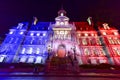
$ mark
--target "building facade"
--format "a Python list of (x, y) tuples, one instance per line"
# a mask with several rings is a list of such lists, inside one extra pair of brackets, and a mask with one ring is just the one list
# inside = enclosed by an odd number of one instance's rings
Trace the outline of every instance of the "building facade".
[(110, 26), (106, 23), (98, 24), (97, 26), (97, 30), (95, 27), (91, 17), (88, 18), (86, 22), (69, 22), (69, 18), (66, 15), (66, 11), (62, 9), (63, 10), (58, 11), (58, 15), (55, 19), (55, 22), (38, 22), (37, 18), (35, 16), (33, 23), (29, 24), (31, 23), (26, 22), (18, 23), (18, 25), (9, 30), (9, 33), (5, 35), (7, 36), (3, 42), (0, 47), (0, 62), (13, 63), (35, 63), (44, 64), (49, 55), (50, 59), (53, 57), (51, 56), (65, 57), (70, 56), (74, 58), (74, 56), (75, 56), (79, 64), (99, 64), (104, 63), (116, 65), (120, 65), (120, 39), (118, 31), (116, 28)]

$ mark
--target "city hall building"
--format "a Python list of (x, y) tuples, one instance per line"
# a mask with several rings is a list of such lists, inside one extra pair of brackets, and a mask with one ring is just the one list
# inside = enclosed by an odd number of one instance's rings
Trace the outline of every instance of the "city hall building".
[(75, 57), (78, 62), (79, 65), (84, 64), (99, 64), (104, 63), (111, 64), (120, 65), (120, 37), (118, 31), (115, 27), (112, 27), (105, 23), (98, 24), (96, 28), (95, 27), (91, 17), (88, 18), (86, 22), (69, 22), (69, 18), (66, 15), (66, 11), (62, 9), (58, 11), (58, 15), (55, 19), (55, 22), (39, 22), (35, 16), (34, 19), (33, 23), (24, 22), (18, 23), (18, 25), (13, 27), (9, 29), (9, 33), (6, 34), (6, 37), (0, 47), (0, 62), (3, 63), (30, 63), (41, 64), (45, 64), (48, 57), (51, 59), (56, 56), (57, 57), (63, 58), (68, 56)]

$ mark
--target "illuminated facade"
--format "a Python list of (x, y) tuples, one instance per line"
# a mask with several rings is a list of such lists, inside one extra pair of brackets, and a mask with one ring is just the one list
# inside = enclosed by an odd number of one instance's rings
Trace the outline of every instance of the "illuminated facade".
[(109, 26), (107, 23), (103, 23), (102, 25), (98, 25), (98, 29), (97, 31), (94, 27), (94, 22), (93, 24), (92, 19), (90, 16), (87, 20), (87, 22), (69, 22), (69, 18), (66, 15), (66, 11), (62, 9), (58, 12), (58, 16), (55, 18), (55, 22), (38, 22), (37, 18), (35, 17), (33, 22), (34, 23), (30, 24), (27, 22), (20, 23), (16, 26), (11, 29), (10, 30), (0, 48), (0, 62), (5, 62), (12, 63), (10, 62), (19, 63), (37, 63), (44, 64), (49, 55), (50, 59), (53, 57), (51, 56), (66, 57), (70, 55), (74, 58), (75, 55), (79, 64), (99, 64), (104, 63), (120, 65), (120, 39), (119, 34), (117, 29), (110, 27)]

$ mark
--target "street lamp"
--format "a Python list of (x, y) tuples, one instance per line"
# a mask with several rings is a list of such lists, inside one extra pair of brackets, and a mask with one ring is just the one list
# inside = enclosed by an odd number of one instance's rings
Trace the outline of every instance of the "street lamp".
[(73, 49), (74, 55), (74, 60), (78, 60), (76, 58), (76, 47), (74, 45)]
[(49, 44), (48, 49), (48, 55), (47, 59), (49, 60), (50, 58), (50, 54), (51, 48)]

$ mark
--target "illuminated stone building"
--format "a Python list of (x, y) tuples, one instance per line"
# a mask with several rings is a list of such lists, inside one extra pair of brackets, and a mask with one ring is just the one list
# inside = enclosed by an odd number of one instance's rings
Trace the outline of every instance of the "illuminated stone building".
[(5, 62), (12, 63), (10, 62), (17, 63), (37, 63), (44, 64), (47, 58), (50, 57), (50, 59), (54, 56), (61, 57), (65, 57), (70, 56), (74, 58), (74, 56), (75, 56), (79, 64), (99, 64), (104, 63), (120, 65), (120, 57), (119, 59), (120, 53), (120, 43), (118, 30), (113, 27), (108, 27), (110, 26), (106, 23), (102, 23), (101, 25), (97, 25), (97, 30), (94, 26), (94, 22), (93, 22), (91, 17), (88, 18), (86, 22), (69, 22), (69, 18), (66, 15), (66, 11), (62, 9), (59, 12), (58, 10), (58, 15), (55, 19), (55, 22), (39, 22), (35, 16), (32, 24), (27, 22), (18, 23), (18, 25), (12, 28), (6, 36), (6, 37), (2, 44), (0, 48), (0, 62)]

